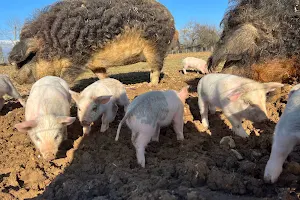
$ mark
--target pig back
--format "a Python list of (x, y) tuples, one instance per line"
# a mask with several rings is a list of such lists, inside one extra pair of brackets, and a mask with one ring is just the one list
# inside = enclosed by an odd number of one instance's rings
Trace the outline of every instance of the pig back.
[[(279, 121), (276, 126), (275, 131), (277, 135), (288, 134), (292, 134), (296, 132), (299, 132), (300, 134), (300, 90), (296, 90), (298, 91), (294, 91), (290, 98), (289, 98), (285, 109), (282, 115), (281, 116)], [(300, 138), (300, 135), (297, 137)]]
[(169, 125), (173, 118), (175, 113), (181, 110), (183, 110), (183, 106), (180, 100), (175, 91), (170, 90), (166, 91), (154, 91), (148, 92), (137, 97), (133, 101), (128, 107), (126, 111), (130, 113), (129, 117), (134, 116), (141, 121), (141, 123), (152, 125), (154, 128), (158, 124), (161, 126)]
[(48, 84), (42, 85), (38, 84), (40, 85), (35, 85), (32, 89), (28, 98), (25, 110), (25, 116), (26, 120), (32, 120), (40, 116), (48, 115), (63, 116), (69, 116), (70, 114), (70, 102), (71, 100), (69, 92), (62, 85), (58, 84)]

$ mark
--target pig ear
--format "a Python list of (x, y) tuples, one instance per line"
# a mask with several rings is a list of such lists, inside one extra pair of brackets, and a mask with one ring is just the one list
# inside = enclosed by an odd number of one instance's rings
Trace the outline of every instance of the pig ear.
[(179, 93), (179, 96), (180, 98), (185, 100), (186, 99), (189, 97), (189, 91), (188, 93), (189, 86), (185, 86), (187, 87), (183, 87)]
[(37, 121), (35, 120), (29, 120), (31, 121), (27, 121), (20, 123), (16, 124), (14, 127), (20, 132), (27, 132), (31, 129), (37, 126)]
[(274, 82), (270, 82), (268, 83), (264, 83), (264, 88), (265, 86), (266, 93), (273, 91), (278, 88), (280, 88), (284, 86), (285, 85), (280, 83)]
[(76, 119), (76, 117), (61, 116), (57, 117), (58, 122), (62, 124), (63, 125), (67, 126), (72, 124)]
[(231, 92), (227, 95), (227, 98), (231, 101), (236, 101), (240, 98), (243, 93), (241, 90), (235, 90)]
[(105, 104), (109, 102), (112, 96), (113, 95), (109, 95), (107, 96), (101, 96), (94, 98), (95, 103), (98, 104)]
[(80, 93), (75, 92), (71, 90), (69, 90), (69, 94), (70, 93), (73, 100), (77, 103), (79, 99)]

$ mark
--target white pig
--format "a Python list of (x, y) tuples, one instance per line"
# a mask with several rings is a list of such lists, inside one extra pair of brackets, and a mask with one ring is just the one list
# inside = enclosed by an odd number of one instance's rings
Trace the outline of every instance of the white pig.
[(20, 95), (10, 80), (8, 75), (5, 74), (1, 74), (0, 77), (0, 111), (1, 111), (4, 105), (5, 100), (4, 102), (3, 96), (6, 94), (16, 99), (20, 102), (23, 107), (25, 107), (25, 102)]
[(199, 70), (202, 74), (206, 74), (209, 73), (208, 68), (207, 70), (207, 65), (206, 61), (198, 58), (192, 57), (188, 57), (184, 58), (182, 62), (183, 64), (183, 70), (184, 74), (186, 74), (186, 70), (191, 68), (194, 69)]
[(74, 117), (70, 117), (70, 105), (71, 97), (67, 83), (62, 78), (51, 76), (47, 76), (38, 80), (32, 87), (26, 104), (25, 113), (25, 121), (14, 126), (21, 132), (27, 132), (34, 143), (41, 153), (44, 159), (49, 161), (55, 159), (58, 148), (61, 143), (67, 136), (67, 132), (66, 127), (74, 122), (76, 118)]
[(111, 123), (115, 118), (118, 108), (117, 104), (124, 107), (125, 112), (129, 102), (124, 85), (119, 81), (115, 79), (111, 78), (106, 78), (95, 82), (87, 87), (80, 93), (75, 92), (70, 90), (72, 97), (76, 103), (78, 108), (78, 117), (83, 127), (83, 134), (89, 134), (91, 125), (94, 122), (102, 115), (102, 123), (100, 131), (105, 132), (109, 127), (109, 123)]
[(183, 122), (184, 109), (184, 105), (185, 101), (189, 94), (188, 91), (188, 87), (184, 87), (180, 92), (174, 90), (160, 91), (153, 91), (145, 93), (136, 97), (128, 107), (127, 111), (124, 117), (120, 123), (118, 127), (117, 134), (115, 140), (118, 140), (122, 124), (126, 121), (127, 125), (132, 131), (132, 135), (131, 139), (133, 144), (136, 149), (136, 153), (138, 164), (145, 168), (145, 149), (147, 145), (150, 141), (159, 141), (160, 128), (169, 125), (173, 122), (173, 126), (174, 130), (177, 135), (177, 140), (184, 140), (183, 130), (184, 120)]
[(279, 122), (276, 125), (274, 134), (273, 139), (273, 143), (270, 157), (267, 163), (264, 174), (264, 181), (273, 183), (276, 182), (278, 178), (282, 171), (282, 167), (284, 162), (291, 151), (293, 150), (294, 146), (300, 143), (300, 92), (299, 87), (300, 89), (300, 83), (292, 88), (289, 94), (289, 98), (287, 104), (283, 113), (280, 118)]
[(248, 135), (243, 128), (241, 123), (244, 118), (256, 122), (260, 122), (267, 119), (266, 100), (266, 93), (275, 90), (276, 88), (283, 87), (283, 84), (274, 82), (264, 83), (260, 83), (250, 79), (228, 74), (207, 74), (199, 81), (197, 90), (198, 92), (198, 102), (203, 126), (207, 128), (209, 127), (208, 116), (208, 108), (212, 114), (215, 113), (216, 106), (217, 107), (221, 108), (224, 114), (231, 123), (233, 131), (238, 135), (242, 137), (248, 137)]

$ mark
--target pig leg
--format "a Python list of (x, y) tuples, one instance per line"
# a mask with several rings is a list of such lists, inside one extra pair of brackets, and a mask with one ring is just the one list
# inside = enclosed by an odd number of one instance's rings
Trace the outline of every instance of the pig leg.
[(155, 133), (151, 139), (153, 141), (159, 142), (160, 128), (161, 127), (157, 126)]
[(211, 114), (215, 114), (216, 110), (216, 107), (210, 104), (209, 106), (209, 110)]
[(91, 130), (91, 126), (83, 126), (83, 134), (85, 135), (89, 135), (89, 134)]
[(204, 99), (200, 96), (199, 95), (198, 102), (201, 117), (202, 119), (202, 125), (206, 128), (210, 127), (209, 126), (208, 115), (208, 103), (204, 101)]
[(0, 101), (0, 111), (1, 111), (4, 105), (5, 101), (1, 96)]
[(106, 112), (103, 113), (102, 118), (102, 123), (101, 127), (100, 132), (105, 132), (109, 127), (109, 123), (111, 123), (115, 118), (117, 113), (118, 107), (116, 104), (113, 104), (111, 108), (108, 108)]
[(235, 115), (230, 114), (226, 111), (224, 111), (225, 116), (227, 117), (230, 122), (232, 126), (232, 128), (235, 134), (240, 136), (244, 138), (249, 137), (249, 136), (243, 128), (242, 125), (241, 121), (234, 116)]
[(177, 136), (177, 140), (184, 140), (183, 129), (184, 124), (183, 117), (183, 110), (182, 112), (178, 111), (177, 112), (174, 117), (173, 122), (173, 127), (175, 132)]
[(157, 85), (159, 82), (160, 74), (163, 67), (163, 62), (165, 53), (163, 52), (157, 52), (154, 48), (149, 45), (144, 48), (143, 53), (147, 61), (151, 67), (150, 77), (150, 81), (151, 81), (150, 85)]
[(289, 154), (293, 149), (296, 144), (297, 139), (291, 136), (285, 136), (287, 135), (281, 136), (276, 136), (275, 134), (274, 138), (271, 154), (266, 166), (264, 174), (264, 179), (266, 182), (270, 182), (272, 183), (276, 182), (278, 178), (282, 171), (282, 167), (284, 162)]
[(150, 142), (153, 135), (154, 134), (147, 131), (146, 129), (145, 131), (137, 133), (137, 136), (135, 142), (133, 144), (135, 147), (136, 151), (136, 155), (138, 164), (140, 164), (144, 169), (145, 167), (145, 149), (149, 142)]
[(187, 73), (186, 70), (188, 67), (188, 65), (184, 65), (183, 69), (183, 73), (186, 74)]
[(23, 107), (25, 107), (25, 103), (26, 104), (24, 100), (23, 100), (21, 96), (14, 86), (13, 87), (12, 83), (9, 82), (10, 88), (10, 89), (7, 93), (8, 95), (18, 100)]
[(124, 112), (128, 111), (127, 110), (127, 108), (130, 103), (129, 99), (128, 98), (126, 93), (122, 93), (124, 94), (120, 95), (120, 97), (117, 101), (117, 104), (121, 106), (124, 106)]

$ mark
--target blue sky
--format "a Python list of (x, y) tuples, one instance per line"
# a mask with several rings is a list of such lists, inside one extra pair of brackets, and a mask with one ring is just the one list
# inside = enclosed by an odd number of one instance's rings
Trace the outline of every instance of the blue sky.
[[(228, 4), (228, 0), (159, 0), (159, 2), (166, 6), (174, 16), (176, 25), (176, 28), (180, 30), (186, 23), (190, 21), (194, 21), (198, 22), (202, 24), (207, 24), (214, 25), (218, 27), (221, 20), (227, 8)], [(5, 29), (6, 23), (9, 19), (18, 19), (23, 20), (31, 16), (33, 11), (38, 8), (42, 8), (57, 1), (55, 0), (2, 0), (0, 10), (0, 29)], [(0, 38), (1, 40), (6, 38)]]

